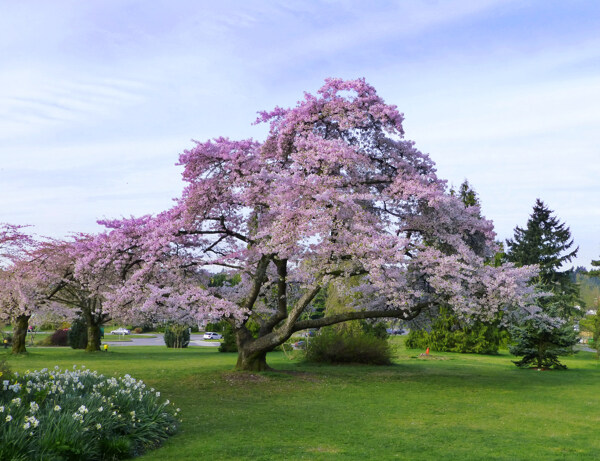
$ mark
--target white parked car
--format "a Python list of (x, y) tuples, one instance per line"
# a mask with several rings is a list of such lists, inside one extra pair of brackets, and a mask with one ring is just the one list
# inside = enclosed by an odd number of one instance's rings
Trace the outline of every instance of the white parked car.
[(205, 332), (203, 336), (203, 339), (222, 339), (222, 335), (215, 332)]
[(123, 328), (119, 328), (112, 331), (111, 334), (124, 335), (128, 335), (130, 334), (130, 330)]

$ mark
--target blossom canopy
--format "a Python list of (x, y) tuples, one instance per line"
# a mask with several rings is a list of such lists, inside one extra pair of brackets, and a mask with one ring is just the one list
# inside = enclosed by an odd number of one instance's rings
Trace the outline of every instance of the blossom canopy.
[[(443, 302), (462, 315), (490, 318), (500, 311), (522, 310), (531, 304), (531, 292), (526, 283), (533, 273), (531, 268), (493, 267), (484, 263), (496, 250), (492, 223), (481, 217), (479, 206), (466, 206), (447, 190), (446, 182), (437, 177), (433, 161), (404, 138), (403, 116), (394, 105), (387, 105), (364, 79), (349, 81), (329, 78), (316, 95), (308, 94), (292, 108), (260, 113), (257, 123), (269, 123), (270, 129), (265, 142), (219, 138), (199, 143), (179, 156), (186, 186), (175, 207), (156, 216), (105, 222), (110, 230), (97, 238), (97, 245), (85, 260), (86, 271), (99, 273), (109, 266), (121, 274), (123, 283), (111, 289), (106, 307), (116, 312), (162, 311), (195, 317), (212, 316), (231, 318), (237, 329), (238, 345), (271, 350), (301, 328), (318, 327), (356, 318), (397, 317), (411, 320)], [(331, 282), (345, 287), (350, 276), (361, 280), (348, 312), (311, 320), (306, 315), (315, 296)], [(243, 274), (240, 284), (209, 287), (210, 271), (217, 267)], [(251, 317), (261, 325), (259, 337), (250, 339), (245, 332), (245, 324)]]

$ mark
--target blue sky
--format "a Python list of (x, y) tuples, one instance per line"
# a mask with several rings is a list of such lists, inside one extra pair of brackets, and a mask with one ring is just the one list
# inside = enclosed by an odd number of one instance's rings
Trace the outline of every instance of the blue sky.
[(175, 166), (178, 153), (192, 145), (190, 139), (203, 140), (218, 136), (264, 139), (265, 127), (252, 125), (257, 111), (295, 104), (305, 91), (316, 91), (327, 77), (366, 78), (388, 103), (396, 104), (405, 115), (405, 134), (437, 162), (439, 175), (458, 186), (466, 177), (479, 194), (485, 215), (494, 221), (500, 239), (509, 238), (515, 226), (525, 224), (536, 198), (541, 198), (569, 226), (581, 251), (575, 264), (588, 266), (591, 259), (600, 257), (600, 7), (599, 1), (346, 1), (220, 1), (13, 1), (0, 1), (0, 222), (34, 225), (38, 234), (62, 237), (73, 231), (97, 231), (96, 218), (156, 213), (170, 207), (182, 188), (179, 168)]

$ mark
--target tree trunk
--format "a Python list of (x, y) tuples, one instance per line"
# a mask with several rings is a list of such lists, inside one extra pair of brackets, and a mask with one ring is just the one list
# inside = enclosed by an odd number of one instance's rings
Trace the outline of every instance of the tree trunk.
[(266, 351), (260, 352), (249, 353), (245, 353), (241, 348), (238, 352), (238, 358), (236, 366), (236, 370), (241, 371), (251, 371), (256, 372), (273, 370), (266, 364)]
[(88, 305), (87, 304), (86, 308), (82, 309), (82, 313), (87, 325), (87, 342), (85, 350), (87, 352), (91, 352), (100, 351), (100, 323), (92, 311), (92, 306)]
[(271, 351), (276, 345), (270, 342), (265, 342), (263, 338), (255, 339), (246, 327), (236, 328), (236, 341), (238, 349), (238, 359), (235, 369), (241, 371), (251, 371), (255, 372), (271, 370), (266, 361), (267, 352)]
[(98, 322), (92, 322), (93, 323), (89, 323), (87, 327), (87, 339), (86, 352), (90, 352), (99, 351), (101, 343), (100, 338), (100, 326)]
[(26, 339), (28, 324), (30, 317), (29, 315), (22, 315), (17, 317), (13, 330), (12, 349), (12, 354), (21, 354), (26, 352)]

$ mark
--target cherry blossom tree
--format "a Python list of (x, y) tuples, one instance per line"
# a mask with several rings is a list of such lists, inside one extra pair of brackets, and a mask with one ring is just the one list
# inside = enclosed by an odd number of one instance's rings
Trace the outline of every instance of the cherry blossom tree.
[(31, 236), (22, 230), (28, 226), (15, 225), (6, 223), (0, 223), (0, 321), (10, 322), (13, 326), (13, 339), (12, 352), (18, 354), (26, 351), (25, 342), (28, 324), (32, 311), (39, 305), (40, 299), (35, 281), (25, 275), (23, 270), (24, 264), (24, 255), (35, 244)]
[[(244, 370), (267, 370), (266, 354), (298, 331), (363, 318), (399, 318), (409, 322), (436, 311), (439, 305), (450, 306), (460, 317), (485, 319), (534, 311), (532, 289), (526, 285), (535, 268), (493, 267), (483, 262), (496, 251), (492, 222), (482, 219), (479, 206), (466, 207), (459, 198), (449, 193), (446, 182), (437, 177), (433, 161), (404, 138), (403, 116), (395, 106), (387, 105), (364, 80), (328, 79), (316, 95), (308, 94), (295, 107), (260, 113), (257, 123), (269, 123), (270, 129), (265, 142), (220, 138), (198, 143), (179, 157), (186, 186), (175, 207), (159, 215), (105, 222), (107, 232), (96, 238), (90, 252), (79, 261), (76, 271), (86, 272), (90, 282), (108, 270), (118, 274), (123, 282), (105, 291), (105, 308), (116, 314), (157, 311), (182, 318), (227, 317), (235, 330), (239, 352), (237, 368)], [(329, 284), (336, 284), (340, 292), (351, 288), (355, 293), (348, 311), (309, 317), (314, 298)], [(219, 267), (241, 274), (241, 282), (233, 286), (209, 287), (207, 276)], [(257, 335), (248, 328), (250, 320), (261, 325)], [(360, 278), (360, 285), (345, 283), (350, 277)]]
[[(90, 245), (94, 238), (86, 234), (79, 234), (68, 240), (47, 240), (39, 243), (35, 249), (28, 254), (29, 261), (28, 268), (30, 276), (37, 281), (44, 289), (44, 300), (46, 304), (67, 307), (75, 311), (82, 316), (87, 326), (87, 342), (86, 351), (91, 352), (100, 350), (100, 326), (110, 318), (102, 310), (103, 299), (101, 288), (106, 290), (107, 277), (111, 279), (112, 286), (117, 277), (108, 271), (95, 274), (93, 285), (88, 283), (86, 279), (82, 281), (81, 277), (85, 272), (81, 271), (76, 275), (75, 271), (78, 261), (90, 251)], [(56, 311), (61, 311), (59, 306)]]
[(31, 315), (41, 310), (63, 312), (66, 306), (81, 315), (87, 324), (88, 338), (87, 351), (95, 351), (100, 349), (100, 325), (109, 318), (102, 312), (102, 297), (99, 288), (109, 275), (113, 275), (111, 280), (114, 286), (115, 276), (107, 271), (102, 274), (95, 274), (94, 282), (91, 286), (75, 277), (75, 269), (77, 261), (90, 250), (89, 245), (93, 240), (89, 235), (79, 234), (68, 240), (43, 239), (35, 240), (20, 231), (20, 226), (3, 225), (2, 230), (2, 252), (4, 267), (0, 274), (0, 320), (8, 320), (14, 325), (13, 340), (13, 353), (25, 352), (25, 339), (28, 325)]

